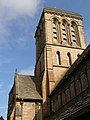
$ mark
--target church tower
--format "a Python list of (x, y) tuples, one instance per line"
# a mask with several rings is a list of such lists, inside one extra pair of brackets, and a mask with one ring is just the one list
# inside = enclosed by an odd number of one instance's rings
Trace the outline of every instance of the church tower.
[(48, 97), (57, 84), (58, 84), (68, 69), (80, 55), (86, 47), (86, 43), (85, 42), (83, 25), (82, 20), (82, 16), (79, 14), (71, 12), (59, 10), (54, 8), (45, 8), (42, 13), (39, 23), (37, 27), (35, 35), (36, 41), (36, 59), (35, 72), (35, 76), (38, 76), (42, 78), (42, 90), (43, 106), (44, 116), (47, 116), (47, 113), (49, 113), (49, 102)]

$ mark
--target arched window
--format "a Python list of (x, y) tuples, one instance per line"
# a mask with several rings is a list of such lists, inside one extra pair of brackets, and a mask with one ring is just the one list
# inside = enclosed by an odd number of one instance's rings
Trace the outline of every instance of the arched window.
[(53, 40), (56, 41), (58, 40), (58, 30), (59, 22), (55, 17), (53, 20)]
[(62, 23), (62, 43), (66, 43), (67, 45), (68, 41), (68, 32), (69, 28), (68, 30), (68, 24), (66, 20), (63, 20)]
[(61, 64), (60, 53), (61, 52), (57, 51), (56, 56), (57, 64), (60, 65)]
[(72, 65), (71, 55), (68, 51), (67, 55), (68, 57), (68, 65), (72, 66), (70, 65)]
[(80, 46), (80, 42), (79, 38), (78, 27), (76, 23), (72, 21), (71, 24), (71, 42), (73, 46)]

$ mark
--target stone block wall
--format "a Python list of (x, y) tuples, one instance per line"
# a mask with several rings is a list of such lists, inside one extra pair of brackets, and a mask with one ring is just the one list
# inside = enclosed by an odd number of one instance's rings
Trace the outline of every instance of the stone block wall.
[(42, 110), (41, 103), (37, 102), (26, 102), (22, 101), (20, 102), (16, 102), (16, 115), (14, 116), (16, 116), (15, 120), (35, 120), (39, 118), (39, 120), (42, 120)]
[[(85, 56), (84, 54), (85, 54), (84, 52), (83, 55), (82, 54), (81, 59), (79, 59), (72, 65), (70, 69), (72, 70), (73, 67), (73, 71), (71, 73), (67, 74), (66, 78), (64, 75), (64, 79), (61, 80), (61, 84), (59, 83), (60, 84), (56, 87), (57, 89), (53, 91), (50, 97), (51, 101), (51, 116), (55, 116), (50, 118), (52, 118), (52, 120), (56, 119), (57, 118), (57, 114), (60, 109), (59, 118), (65, 117), (63, 119), (67, 117), (76, 112), (78, 112), (79, 109), (80, 111), (85, 108), (85, 107), (90, 105), (89, 103), (90, 99), (90, 55)], [(72, 112), (69, 111), (70, 108)], [(68, 113), (67, 114), (67, 115), (64, 114)], [(71, 109), (70, 107), (71, 105)], [(55, 117), (56, 115), (56, 118)]]

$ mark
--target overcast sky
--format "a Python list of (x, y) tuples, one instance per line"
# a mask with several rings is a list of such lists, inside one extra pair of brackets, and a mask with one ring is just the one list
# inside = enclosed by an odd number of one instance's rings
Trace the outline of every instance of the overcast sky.
[(88, 45), (90, 42), (90, 0), (0, 0), (0, 116), (2, 115), (5, 119), (6, 120), (7, 116), (7, 110), (8, 98), (8, 94), (13, 84), (14, 78), (15, 69), (17, 68), (17, 73), (32, 75), (33, 73), (35, 62), (35, 43), (34, 34), (43, 8), (46, 7), (55, 7), (62, 10), (66, 10), (74, 12), (79, 13), (83, 16), (83, 20), (84, 26), (85, 35), (87, 43)]

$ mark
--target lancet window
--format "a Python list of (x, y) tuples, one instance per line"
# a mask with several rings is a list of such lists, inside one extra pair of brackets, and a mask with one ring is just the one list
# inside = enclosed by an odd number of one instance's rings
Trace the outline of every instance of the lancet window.
[(61, 52), (57, 51), (56, 56), (57, 64), (60, 65), (61, 64), (60, 53)]
[(71, 55), (68, 51), (67, 55), (68, 57), (68, 65), (72, 66), (70, 65), (72, 65)]

